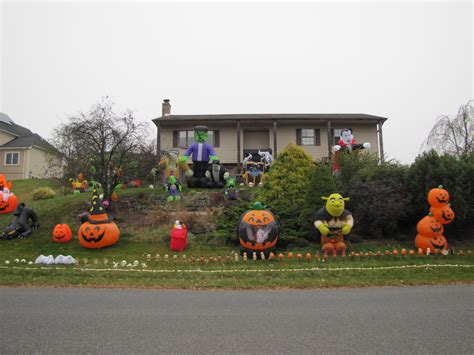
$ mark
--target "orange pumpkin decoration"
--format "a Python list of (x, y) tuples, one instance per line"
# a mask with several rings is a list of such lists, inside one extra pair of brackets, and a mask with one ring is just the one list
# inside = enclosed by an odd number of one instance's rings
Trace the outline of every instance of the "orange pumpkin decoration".
[(117, 243), (119, 239), (120, 231), (117, 225), (113, 222), (111, 220), (105, 211), (104, 207), (102, 206), (102, 202), (98, 195), (97, 190), (93, 190), (92, 201), (92, 206), (89, 211), (88, 216), (88, 220), (81, 225), (78, 231), (78, 238), (81, 245), (87, 248), (96, 249), (103, 248)]
[(3, 191), (4, 188), (8, 188), (6, 189), (11, 190), (12, 186), (12, 182), (8, 182), (3, 174), (0, 174), (0, 191)]
[(452, 222), (454, 220), (455, 216), (454, 212), (448, 204), (438, 208), (432, 207), (430, 209), (430, 214), (439, 221), (443, 224), (448, 224)]
[(7, 214), (12, 212), (15, 211), (18, 205), (18, 199), (16, 195), (10, 194), (6, 200), (4, 199), (5, 195), (1, 192), (0, 193), (0, 214)]
[(417, 230), (418, 234), (419, 234), (426, 237), (431, 238), (437, 237), (442, 235), (444, 230), (443, 226), (440, 221), (438, 221), (435, 217), (428, 215), (423, 218), (418, 222), (417, 226)]
[(70, 228), (67, 224), (58, 224), (54, 227), (53, 232), (53, 241), (55, 242), (62, 243), (69, 242), (72, 238), (72, 232)]
[(421, 251), (426, 252), (428, 248), (429, 250), (434, 251), (437, 249), (448, 249), (448, 245), (447, 241), (445, 237), (441, 235), (433, 237), (429, 237), (419, 234), (418, 233), (415, 239), (415, 245), (418, 249), (419, 250), (423, 250)]
[(263, 204), (259, 202), (255, 202), (250, 210), (243, 213), (240, 220), (237, 231), (241, 247), (242, 253), (258, 251), (268, 253), (274, 248), (278, 240), (279, 232), (279, 226), (273, 213), (266, 209)]
[(442, 185), (438, 185), (440, 187), (431, 189), (428, 194), (428, 201), (431, 207), (439, 208), (449, 203), (449, 194), (447, 190), (443, 189)]

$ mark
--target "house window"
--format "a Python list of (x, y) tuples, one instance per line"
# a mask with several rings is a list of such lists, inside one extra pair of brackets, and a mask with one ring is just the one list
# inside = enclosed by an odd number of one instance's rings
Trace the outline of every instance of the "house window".
[(6, 152), (5, 155), (5, 165), (19, 165), (19, 152)]
[(298, 129), (296, 130), (297, 134), (297, 144), (301, 146), (320, 146), (320, 129), (312, 129), (304, 128), (302, 129)]
[[(337, 145), (340, 139), (341, 130), (343, 129), (335, 129), (333, 130), (334, 132), (334, 144)], [(346, 128), (344, 129), (349, 129), (353, 134), (353, 132), (352, 128)]]
[[(194, 142), (194, 130), (183, 130), (181, 131), (173, 131), (173, 147), (185, 149)], [(220, 139), (219, 141), (220, 135), (218, 130), (213, 131), (209, 130), (208, 133), (208, 138), (206, 142), (215, 147), (219, 147)]]

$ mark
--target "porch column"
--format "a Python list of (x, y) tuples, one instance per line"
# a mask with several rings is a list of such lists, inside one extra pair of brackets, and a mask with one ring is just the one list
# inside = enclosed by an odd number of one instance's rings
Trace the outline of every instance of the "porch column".
[(330, 160), (332, 156), (333, 136), (332, 138), (332, 136), (331, 121), (327, 121), (327, 131), (328, 149), (328, 159)]
[(275, 119), (273, 122), (273, 156), (276, 160), (277, 156), (277, 123)]
[(378, 125), (377, 126), (377, 132), (379, 147), (379, 154), (380, 162), (383, 163), (384, 161), (384, 157), (383, 138), (383, 133), (382, 128), (383, 122), (379, 121)]
[(240, 120), (237, 120), (237, 171), (240, 171), (241, 167), (241, 129)]

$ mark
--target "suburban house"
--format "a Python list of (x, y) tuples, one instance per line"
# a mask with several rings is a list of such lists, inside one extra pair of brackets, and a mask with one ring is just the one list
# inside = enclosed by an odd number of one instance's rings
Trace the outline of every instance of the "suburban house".
[(222, 164), (240, 167), (246, 152), (270, 149), (274, 157), (291, 142), (295, 143), (300, 146), (315, 159), (327, 159), (332, 155), (334, 146), (339, 139), (340, 129), (345, 128), (351, 128), (358, 143), (368, 142), (372, 144), (369, 151), (377, 153), (381, 161), (384, 155), (383, 148), (382, 127), (387, 118), (365, 114), (257, 114), (213, 114), (191, 115), (172, 115), (170, 100), (165, 99), (162, 104), (162, 116), (152, 120), (157, 127), (157, 149), (159, 153), (169, 149), (178, 149), (182, 155), (188, 145), (193, 142), (193, 128), (197, 125), (206, 125), (209, 130), (209, 142), (213, 145)]
[[(6, 114), (0, 113), (0, 173), (4, 175), (7, 180), (17, 179), (40, 178), (46, 178), (56, 176), (60, 176), (61, 171), (58, 167), (60, 166), (60, 159), (58, 153), (54, 147), (37, 134), (33, 133), (28, 129), (17, 124)], [(51, 162), (55, 160), (55, 168), (51, 167)]]

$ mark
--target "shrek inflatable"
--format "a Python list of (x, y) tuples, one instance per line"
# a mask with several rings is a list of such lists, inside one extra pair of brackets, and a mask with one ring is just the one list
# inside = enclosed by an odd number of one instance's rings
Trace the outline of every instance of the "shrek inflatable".
[(335, 193), (330, 195), (329, 197), (322, 197), (323, 200), (326, 200), (326, 205), (321, 208), (316, 214), (314, 224), (321, 234), (321, 243), (323, 251), (331, 254), (335, 251), (338, 253), (342, 253), (347, 248), (343, 238), (349, 234), (353, 226), (353, 218), (351, 212), (345, 209), (345, 201), (349, 200), (349, 198), (344, 198), (339, 194)]
[(209, 161), (218, 160), (217, 154), (212, 146), (205, 141), (208, 139), (208, 128), (205, 126), (196, 126), (194, 129), (194, 136), (195, 142), (190, 145), (184, 154), (179, 160), (182, 163), (186, 162), (190, 156), (192, 158), (193, 166), (193, 176), (188, 178), (188, 187), (192, 188), (201, 187), (206, 187), (208, 180), (206, 177), (206, 172), (209, 166)]

